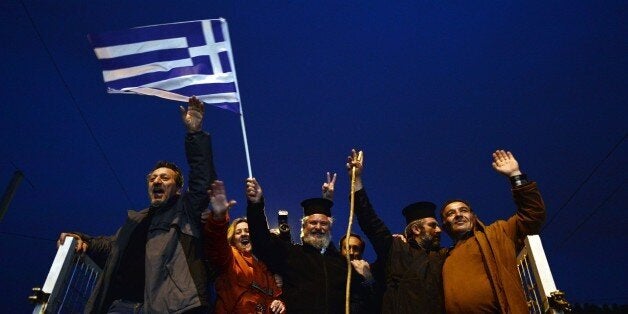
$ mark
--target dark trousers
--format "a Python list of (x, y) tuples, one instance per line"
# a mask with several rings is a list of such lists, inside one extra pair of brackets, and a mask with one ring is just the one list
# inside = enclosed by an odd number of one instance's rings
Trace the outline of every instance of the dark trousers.
[(114, 301), (113, 301), (107, 312), (109, 314), (144, 314), (143, 307), (143, 303), (139, 303), (134, 301), (130, 301), (119, 299)]

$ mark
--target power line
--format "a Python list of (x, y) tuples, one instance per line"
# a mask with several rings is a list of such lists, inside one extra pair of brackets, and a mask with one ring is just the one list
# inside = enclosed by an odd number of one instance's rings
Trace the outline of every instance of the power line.
[(617, 297), (601, 298), (600, 298), (584, 300), (585, 301), (578, 301), (574, 303), (577, 303), (581, 304), (586, 303), (590, 303), (607, 302), (619, 300), (628, 300), (628, 296), (621, 296)]
[(596, 208), (569, 234), (561, 243), (554, 247), (554, 250), (561, 248), (584, 224), (593, 216), (594, 216), (596, 212), (604, 206), (605, 206), (608, 201), (622, 188), (625, 182), (624, 180), (619, 186), (610, 193)]
[(39, 32), (30, 13), (22, 0), (20, 0), (21, 5), (22, 5), (31, 24), (38, 38), (42, 44), (46, 52), (58, 75), (70, 97), (74, 105), (86, 127), (91, 137), (95, 143), (98, 149), (122, 190), (131, 208), (134, 208), (133, 204), (125, 188), (107, 156), (89, 124), (75, 98), (59, 67), (55, 61), (43, 38)]
[(55, 240), (57, 239), (52, 239), (40, 237), (29, 235), (17, 233), (8, 232), (0, 231), (0, 234), (8, 235), (26, 238), (31, 239), (48, 241), (53, 242), (57, 241)]
[(566, 201), (552, 216), (546, 224), (542, 227), (541, 232), (547, 228), (554, 220), (558, 215), (570, 202), (575, 196), (590, 179), (593, 175), (598, 169), (614, 152), (617, 148), (621, 145), (628, 135), (628, 132), (623, 135), (623, 136), (612, 148), (607, 154), (593, 169), (580, 185), (576, 189), (570, 196)]

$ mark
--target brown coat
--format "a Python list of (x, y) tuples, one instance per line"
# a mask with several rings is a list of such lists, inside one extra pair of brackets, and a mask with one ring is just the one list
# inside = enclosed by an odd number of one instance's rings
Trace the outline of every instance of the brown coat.
[[(523, 246), (525, 236), (538, 233), (546, 217), (545, 206), (535, 182), (531, 182), (512, 189), (513, 197), (517, 207), (517, 213), (507, 220), (499, 220), (487, 226), (478, 221), (472, 238), (468, 239), (477, 241), (488, 275), (489, 280), (496, 295), (502, 313), (529, 313), (516, 265), (516, 255)], [(465, 265), (449, 265), (456, 269), (463, 269)], [(445, 292), (449, 289), (455, 289), (455, 287), (448, 287), (445, 281)], [(445, 294), (445, 304), (449, 303)]]

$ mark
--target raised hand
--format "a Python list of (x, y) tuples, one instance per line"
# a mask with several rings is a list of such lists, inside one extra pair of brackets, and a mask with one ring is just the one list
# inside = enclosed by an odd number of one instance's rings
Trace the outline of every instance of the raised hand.
[(246, 180), (246, 192), (247, 198), (250, 202), (255, 203), (260, 203), (263, 196), (263, 193), (261, 187), (255, 178), (249, 178), (247, 179)]
[(329, 172), (327, 172), (326, 175), (326, 182), (323, 183), (322, 188), (322, 197), (333, 201), (334, 195), (334, 189), (337, 176), (335, 172), (332, 177)]
[(492, 155), (493, 159), (492, 165), (493, 169), (499, 173), (508, 177), (516, 176), (521, 174), (517, 160), (514, 158), (513, 154), (509, 151), (500, 150), (496, 150)]
[(351, 155), (347, 159), (346, 167), (349, 175), (349, 180), (352, 180), (353, 169), (355, 168), (355, 181), (353, 184), (353, 188), (357, 191), (361, 190), (363, 187), (361, 176), (363, 169), (364, 164), (363, 163), (363, 152), (359, 150), (359, 152), (352, 148)]
[(180, 105), (180, 111), (183, 122), (186, 127), (188, 133), (192, 133), (200, 131), (202, 126), (202, 121), (204, 113), (204, 104), (194, 96), (189, 98), (188, 107), (187, 109)]
[(351, 153), (352, 154), (348, 156), (347, 161), (346, 167), (350, 178), (352, 173), (352, 167), (356, 169), (355, 173), (356, 177), (361, 175), (361, 173), (363, 169), (363, 152), (361, 151), (357, 151), (354, 149), (352, 149)]
[(216, 220), (224, 220), (229, 209), (236, 204), (236, 200), (227, 200), (226, 192), (224, 182), (217, 180), (212, 183), (211, 188), (208, 192), (208, 196), (212, 207), (213, 219)]

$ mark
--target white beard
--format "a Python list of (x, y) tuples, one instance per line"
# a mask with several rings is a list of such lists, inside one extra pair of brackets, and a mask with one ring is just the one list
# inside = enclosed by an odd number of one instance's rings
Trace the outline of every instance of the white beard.
[(302, 239), (303, 243), (306, 243), (320, 250), (328, 247), (328, 246), (331, 241), (331, 236), (330, 232), (328, 232), (323, 236), (316, 236), (309, 233), (305, 234), (303, 238)]

